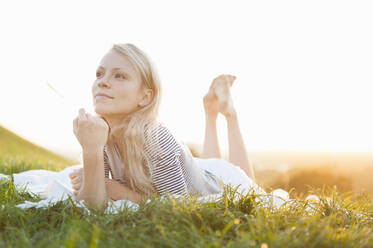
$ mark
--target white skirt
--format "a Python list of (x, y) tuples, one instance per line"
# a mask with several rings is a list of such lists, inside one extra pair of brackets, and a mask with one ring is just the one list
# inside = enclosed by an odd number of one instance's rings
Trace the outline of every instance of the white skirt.
[(238, 190), (244, 193), (248, 192), (249, 190), (253, 189), (255, 193), (260, 194), (265, 194), (265, 191), (260, 187), (250, 178), (247, 175), (240, 167), (233, 164), (223, 159), (217, 158), (211, 158), (205, 159), (193, 157), (196, 161), (200, 168), (201, 168), (212, 173), (222, 180), (225, 185), (229, 185), (229, 184), (235, 188), (239, 185)]

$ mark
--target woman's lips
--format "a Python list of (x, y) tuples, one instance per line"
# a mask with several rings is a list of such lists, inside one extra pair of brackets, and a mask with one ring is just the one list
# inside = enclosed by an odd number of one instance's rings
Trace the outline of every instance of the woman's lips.
[(106, 96), (100, 95), (99, 95), (95, 97), (96, 100), (105, 99), (110, 99), (111, 101), (112, 98)]

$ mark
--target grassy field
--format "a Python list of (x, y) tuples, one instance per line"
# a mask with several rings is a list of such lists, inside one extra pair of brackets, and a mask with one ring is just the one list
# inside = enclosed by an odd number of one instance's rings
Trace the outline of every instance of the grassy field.
[(36, 169), (44, 169), (49, 170), (58, 171), (66, 167), (79, 163), (78, 161), (72, 161), (68, 159), (64, 158), (30, 142), (18, 136), (12, 132), (1, 126), (0, 127), (0, 173), (6, 174), (10, 174), (11, 172), (16, 173), (27, 170)]
[[(295, 203), (285, 205), (279, 209), (262, 205), (262, 201), (256, 201), (258, 196), (252, 193), (245, 195), (239, 195), (231, 188), (227, 188), (222, 198), (213, 203), (201, 203), (192, 198), (179, 201), (171, 198), (162, 201), (154, 197), (149, 203), (140, 205), (138, 210), (126, 209), (114, 215), (95, 212), (87, 214), (70, 200), (61, 201), (45, 209), (30, 208), (25, 211), (14, 206), (27, 200), (34, 201), (40, 200), (37, 195), (32, 195), (22, 190), (17, 191), (11, 181), (0, 183), (0, 247), (258, 247), (262, 248), (271, 247), (373, 247), (373, 210), (372, 195), (362, 192), (357, 196), (352, 196), (347, 193), (342, 194), (332, 188), (326, 189), (313, 189), (312, 193), (318, 195), (321, 201), (315, 204), (305, 200), (305, 196), (293, 193)], [(10, 141), (12, 136), (3, 129), (0, 134), (0, 173), (18, 172), (31, 169), (40, 169), (59, 170), (74, 163), (30, 144), (25, 145), (26, 141)], [(9, 143), (3, 141), (7, 134)]]

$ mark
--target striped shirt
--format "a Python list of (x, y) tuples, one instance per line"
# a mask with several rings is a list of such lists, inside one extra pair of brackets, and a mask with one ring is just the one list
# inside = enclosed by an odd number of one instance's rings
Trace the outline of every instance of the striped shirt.
[[(158, 141), (160, 145), (161, 151), (155, 151), (153, 144), (150, 143), (145, 135), (145, 142), (146, 142), (144, 151), (148, 154), (151, 159), (150, 173), (153, 184), (158, 194), (162, 195), (168, 192), (172, 194), (185, 196), (202, 195), (217, 193), (222, 191), (222, 187), (221, 184), (215, 175), (199, 167), (185, 143), (176, 138), (163, 123), (159, 123), (156, 131), (158, 134)], [(104, 155), (105, 177), (109, 178), (109, 173), (112, 178), (124, 185), (128, 186), (127, 182), (120, 178), (114, 178), (110, 164), (108, 159), (106, 149), (104, 149)]]

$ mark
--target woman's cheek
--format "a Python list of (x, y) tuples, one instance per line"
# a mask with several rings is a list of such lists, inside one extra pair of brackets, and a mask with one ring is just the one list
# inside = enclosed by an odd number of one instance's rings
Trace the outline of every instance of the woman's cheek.
[(120, 102), (121, 103), (116, 104), (116, 106), (121, 112), (128, 113), (132, 112), (134, 109), (134, 99), (128, 98), (123, 97)]

